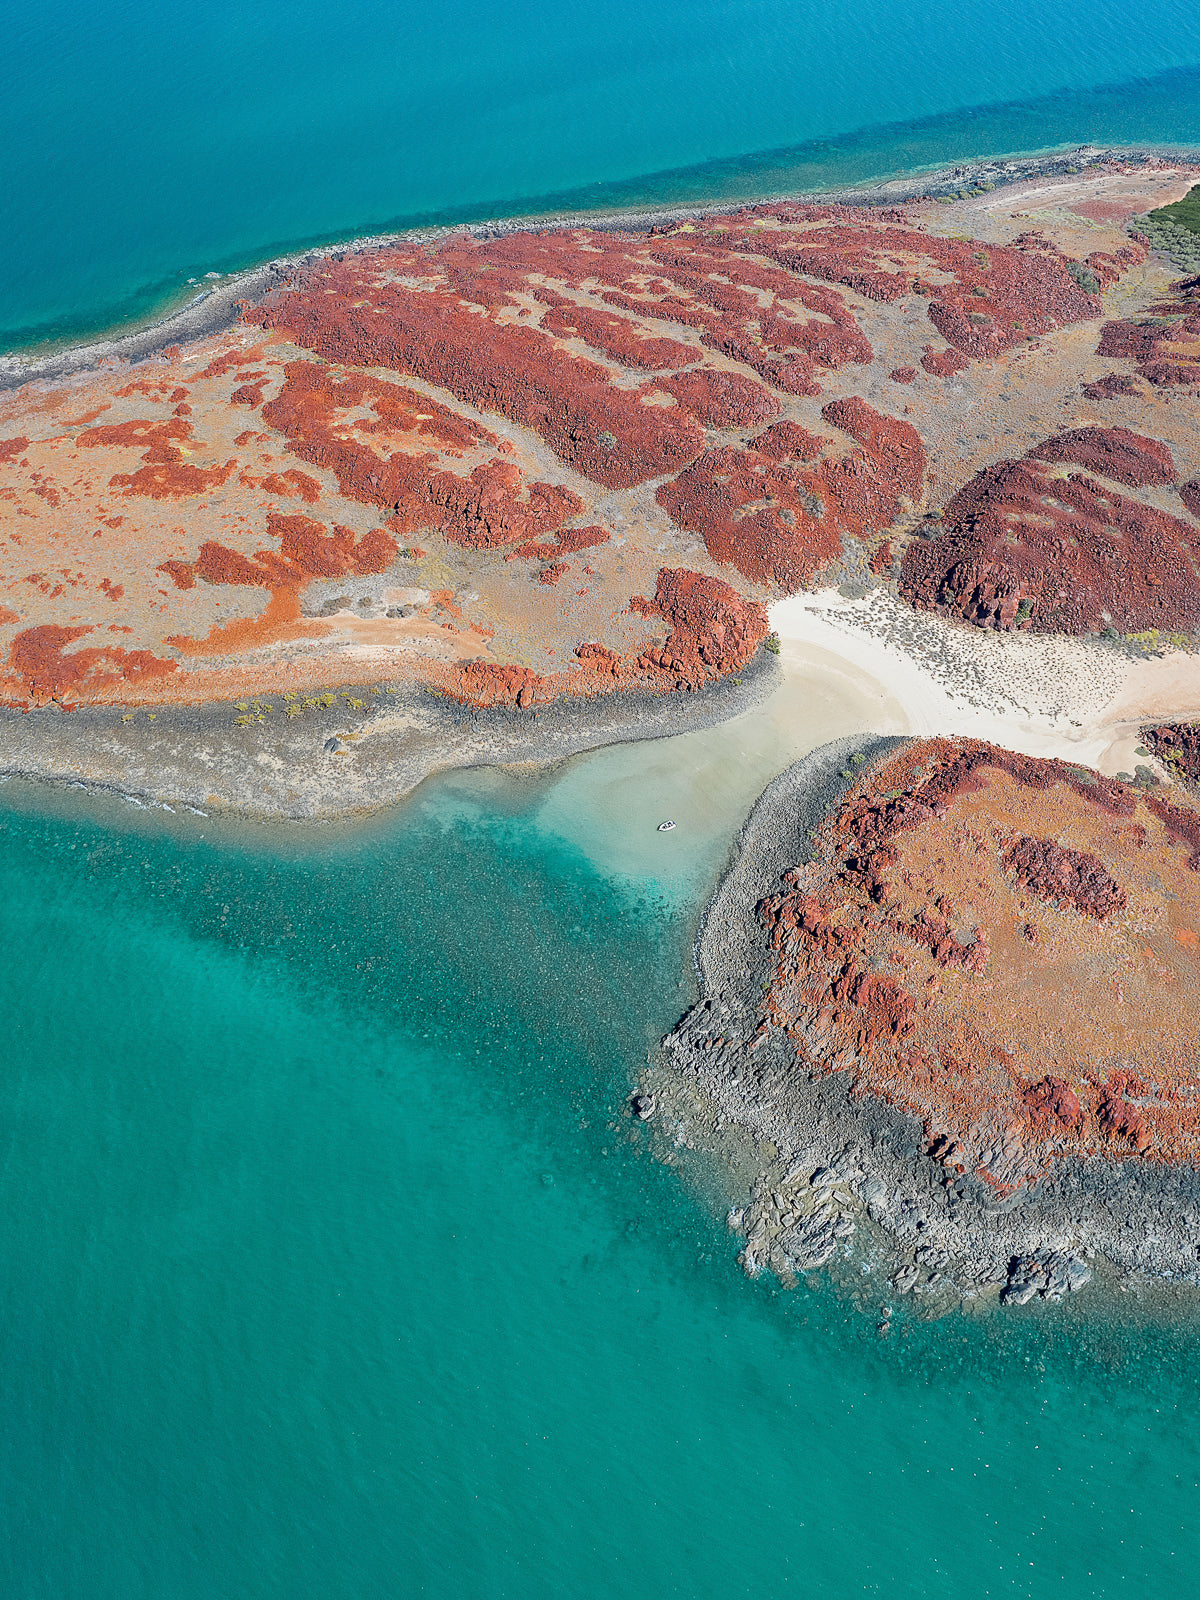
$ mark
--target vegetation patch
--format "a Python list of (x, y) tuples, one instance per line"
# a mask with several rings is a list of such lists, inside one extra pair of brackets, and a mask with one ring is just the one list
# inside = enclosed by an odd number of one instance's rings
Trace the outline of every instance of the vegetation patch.
[(1192, 233), (1200, 235), (1200, 184), (1197, 184), (1180, 200), (1163, 207), (1157, 208), (1148, 214), (1151, 219), (1158, 222), (1166, 221), (1186, 229)]

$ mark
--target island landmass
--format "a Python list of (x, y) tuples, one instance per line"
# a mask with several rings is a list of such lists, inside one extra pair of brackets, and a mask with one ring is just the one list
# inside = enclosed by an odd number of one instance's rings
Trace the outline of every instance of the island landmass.
[[(1191, 190), (1194, 167), (1092, 151), (1073, 161), (982, 168), (899, 203), (796, 200), (634, 222), (493, 229), (335, 249), (257, 272), (220, 327), (134, 354), (8, 362), (0, 405), (0, 687), (12, 770), (170, 793), (149, 775), (169, 768), (183, 795), (283, 815), (322, 815), (390, 802), (428, 771), (501, 748), (508, 733), (464, 742), (459, 706), (481, 727), (571, 719), (613, 736), (624, 704), (626, 732), (694, 724), (718, 683), (765, 687), (769, 605), (782, 596), (839, 586), (888, 588), (906, 606), (978, 628), (1096, 636), (1151, 649), (1192, 640), (1199, 624), (1200, 446), (1194, 403), (1200, 376), (1200, 291), (1140, 227)], [(197, 731), (210, 746), (207, 793)]]

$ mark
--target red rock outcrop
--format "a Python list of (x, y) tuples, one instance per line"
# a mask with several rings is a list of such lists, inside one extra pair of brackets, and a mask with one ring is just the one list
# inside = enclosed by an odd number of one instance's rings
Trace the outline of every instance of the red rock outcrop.
[(96, 630), (89, 626), (67, 627), (43, 624), (17, 633), (9, 648), (7, 666), (35, 703), (59, 699), (70, 690), (76, 694), (85, 689), (95, 695), (125, 685), (137, 686), (149, 679), (161, 679), (177, 670), (176, 661), (162, 659), (145, 650), (128, 651), (113, 644), (70, 651), (70, 645)]
[(1055, 841), (1023, 835), (1014, 840), (1003, 852), (1003, 863), (1030, 892), (1049, 902), (1071, 905), (1082, 914), (1102, 919), (1127, 906), (1127, 894), (1111, 877), (1094, 854), (1059, 845)]
[(590, 525), (586, 527), (562, 529), (551, 539), (543, 542), (531, 541), (521, 544), (505, 554), (505, 561), (520, 559), (553, 560), (567, 554), (573, 554), (608, 543), (611, 537), (607, 530), (597, 525)]
[(1071, 462), (1127, 486), (1165, 485), (1176, 481), (1176, 469), (1170, 450), (1159, 441), (1142, 437), (1122, 427), (1105, 428), (1091, 426), (1063, 432), (1035, 447), (1030, 453), (1036, 459), (1051, 462)]
[(280, 307), (262, 316), (272, 325), (286, 327), (294, 338), (330, 362), (388, 368), (416, 376), (449, 391), (460, 400), (538, 432), (564, 462), (610, 488), (627, 487), (677, 468), (697, 453), (703, 437), (696, 422), (677, 411), (650, 403), (652, 386), (634, 390), (614, 386), (607, 369), (582, 357), (569, 355), (537, 328), (496, 320), (464, 303), (458, 295), (410, 288), (374, 269), (373, 279), (358, 257), (331, 265), (306, 292), (289, 294)]
[(1029, 1085), (1021, 1090), (1021, 1099), (1030, 1113), (1036, 1131), (1044, 1131), (1052, 1135), (1078, 1132), (1083, 1125), (1084, 1113), (1078, 1095), (1063, 1079), (1048, 1075), (1037, 1082)]
[(1200, 724), (1187, 722), (1145, 727), (1141, 729), (1142, 740), (1154, 754), (1187, 782), (1193, 785), (1200, 785)]
[(1159, 388), (1200, 383), (1200, 276), (1175, 283), (1173, 297), (1154, 303), (1148, 316), (1109, 322), (1103, 329), (1098, 349), (1098, 355), (1131, 361), (1146, 381)]
[(680, 688), (696, 689), (705, 681), (738, 670), (746, 664), (765, 638), (769, 624), (762, 606), (742, 598), (729, 584), (685, 569), (661, 569), (653, 601), (634, 596), (629, 608), (647, 616), (658, 614), (670, 625), (670, 633), (662, 648), (639, 656), (637, 667), (669, 673)]
[(210, 584), (250, 585), (270, 589), (298, 589), (311, 579), (384, 572), (397, 553), (397, 543), (378, 528), (357, 538), (351, 529), (336, 525), (330, 533), (324, 525), (303, 516), (268, 515), (268, 532), (279, 541), (278, 549), (262, 549), (252, 559), (213, 541), (205, 541), (193, 563), (169, 562), (158, 569), (170, 575), (178, 588), (190, 589), (197, 577)]
[(1085, 398), (1096, 400), (1118, 399), (1138, 393), (1138, 384), (1132, 377), (1109, 374), (1103, 377), (1082, 385), (1081, 391)]
[[(476, 549), (498, 548), (547, 534), (583, 509), (583, 501), (565, 486), (526, 481), (520, 469), (495, 451), (497, 436), (404, 386), (358, 375), (337, 379), (328, 368), (305, 360), (287, 364), (285, 384), (277, 397), (263, 408), (263, 418), (281, 431), (299, 458), (333, 472), (344, 496), (391, 510), (389, 527), (402, 536), (431, 525), (453, 542)], [(468, 451), (484, 449), (490, 457), (465, 476), (440, 467), (430, 445), (459, 458)], [(392, 448), (386, 456), (349, 433), (390, 436), (390, 442), (413, 441), (410, 450)], [(348, 412), (366, 406), (373, 410), (373, 422), (348, 424), (339, 420)]]
[(658, 492), (657, 499), (678, 524), (701, 535), (712, 557), (732, 565), (753, 581), (776, 583), (790, 593), (805, 586), (842, 553), (843, 539), (862, 539), (889, 526), (920, 494), (926, 459), (918, 434), (908, 423), (882, 415), (858, 398), (828, 404), (821, 413), (827, 423), (857, 441), (857, 449), (818, 459), (833, 440), (820, 440), (792, 422), (779, 422), (744, 447), (732, 446), (710, 451)]
[(110, 487), (124, 489), (126, 494), (158, 499), (185, 498), (225, 485), (237, 464), (236, 459), (214, 467), (202, 468), (184, 460), (181, 445), (195, 443), (192, 424), (182, 417), (165, 420), (148, 419), (91, 428), (78, 435), (76, 444), (84, 449), (117, 445), (148, 446), (142, 458), (145, 464), (135, 472), (115, 475), (110, 479)]
[[(789, 243), (774, 253), (792, 269), (843, 284), (870, 299), (890, 302), (915, 291), (930, 296), (929, 319), (954, 350), (971, 359), (991, 359), (1033, 336), (1100, 315), (1099, 298), (1085, 293), (1068, 269), (1068, 259), (1037, 232), (1022, 234), (1012, 246), (980, 245), (977, 241), (942, 238), (910, 227), (864, 228), (858, 219), (813, 230), (810, 239)], [(1114, 275), (1145, 256), (1139, 247), (1130, 246), (1113, 263)], [(797, 216), (829, 215), (829, 208), (800, 208)], [(925, 274), (950, 277), (935, 286), (923, 279)]]
[(633, 597), (629, 609), (642, 616), (663, 618), (670, 630), (663, 645), (625, 656), (595, 642), (584, 642), (575, 651), (579, 665), (572, 671), (541, 675), (526, 670), (494, 667), (486, 663), (468, 663), (455, 674), (448, 691), (455, 698), (474, 705), (515, 704), (524, 707), (560, 694), (589, 695), (616, 687), (689, 691), (746, 666), (766, 635), (769, 622), (761, 605), (745, 600), (728, 584), (687, 569), (660, 569), (654, 598)]
[(1089, 427), (1056, 435), (1021, 460), (1000, 462), (980, 473), (947, 503), (937, 537), (910, 542), (902, 561), (901, 592), (918, 608), (935, 609), (990, 628), (1083, 633), (1111, 627), (1119, 631), (1190, 630), (1200, 624), (1200, 528), (1147, 503), (1120, 494), (1081, 471), (1066, 472), (1052, 463), (1081, 463), (1123, 485), (1165, 484), (1174, 477), (1174, 464), (1166, 446), (1124, 430)]

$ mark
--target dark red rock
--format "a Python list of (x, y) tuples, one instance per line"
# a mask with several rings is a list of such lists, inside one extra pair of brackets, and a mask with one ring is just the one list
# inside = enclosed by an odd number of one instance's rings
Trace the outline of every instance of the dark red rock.
[(1097, 354), (1132, 362), (1147, 381), (1160, 388), (1200, 383), (1200, 357), (1197, 353), (1197, 344), (1200, 340), (1200, 277), (1180, 281), (1173, 285), (1174, 298), (1166, 298), (1153, 305), (1149, 316), (1106, 323), (1102, 333)]
[(946, 504), (940, 537), (909, 543), (902, 562), (901, 593), (917, 607), (951, 613), (982, 626), (1080, 634), (1110, 626), (1122, 632), (1189, 631), (1200, 624), (1200, 585), (1195, 564), (1200, 556), (1200, 532), (1195, 525), (1120, 494), (1078, 471), (1065, 478), (1050, 473), (1048, 461), (1086, 459), (1093, 468), (1125, 484), (1163, 483), (1175, 475), (1167, 447), (1120, 429), (1087, 428), (1056, 436), (1019, 461), (1000, 462), (982, 471)]
[(1084, 915), (1103, 920), (1127, 906), (1127, 894), (1111, 877), (1095, 855), (1063, 846), (1052, 840), (1023, 836), (1012, 842), (1003, 854), (1005, 865), (1030, 892), (1051, 903), (1069, 905)]
[(1083, 385), (1080, 392), (1087, 398), (1096, 400), (1126, 397), (1138, 393), (1137, 381), (1131, 377), (1108, 374), (1101, 378)]
[(1174, 460), (1168, 447), (1160, 441), (1143, 437), (1121, 427), (1106, 428), (1088, 426), (1062, 432), (1033, 449), (1029, 454), (1035, 459), (1054, 462), (1073, 462), (1127, 486), (1165, 485), (1176, 479)]
[(1144, 743), (1174, 772), (1193, 785), (1200, 785), (1200, 726), (1189, 721), (1141, 728), (1141, 735)]
[(790, 593), (802, 587), (841, 554), (845, 538), (863, 539), (895, 522), (904, 504), (920, 496), (926, 457), (915, 429), (899, 419), (885, 417), (858, 398), (827, 404), (822, 413), (825, 421), (855, 440), (859, 448), (809, 464), (824, 444), (790, 422), (778, 423), (747, 445), (710, 451), (658, 492), (657, 499), (679, 525), (701, 534), (712, 557), (731, 564), (753, 581), (774, 581)]
[(1038, 1130), (1051, 1133), (1077, 1131), (1083, 1126), (1084, 1114), (1078, 1095), (1063, 1079), (1048, 1075), (1037, 1082), (1026, 1086), (1020, 1093)]

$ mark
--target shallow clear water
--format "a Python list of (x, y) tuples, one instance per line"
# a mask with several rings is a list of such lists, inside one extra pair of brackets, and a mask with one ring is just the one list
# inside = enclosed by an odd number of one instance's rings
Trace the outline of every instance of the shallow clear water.
[(9, 15), (0, 60), (0, 140), (6, 155), (0, 202), (0, 349), (85, 334), (162, 308), (192, 276), (236, 266), (297, 244), (399, 225), (553, 208), (704, 199), (851, 182), (944, 161), (1090, 141), (1200, 144), (1200, 11), (1186, 0), (1008, 0), (917, 6), (898, 0), (848, 7), (821, 0), (615, 0), (547, 9), (524, 0), (467, 0), (450, 10), (377, 0), (271, 5), (259, 0), (215, 0), (198, 11), (131, 0), (101, 6), (46, 0)]
[(690, 997), (689, 924), (705, 892), (630, 871), (617, 884), (536, 820), (554, 786), (487, 776), (426, 787), (414, 804), (361, 830), (221, 831), (209, 819), (148, 816), (82, 796), (0, 788), (0, 1008), (7, 1042), (0, 1082), (0, 1371), (1, 1593), (48, 1600), (343, 1596), (926, 1595), (943, 1584), (973, 1594), (1080, 1596), (1189, 1593), (1198, 1557), (1195, 1341), (1187, 1326), (1100, 1301), (971, 1322), (897, 1323), (884, 1343), (870, 1314), (821, 1289), (787, 1294), (743, 1279), (725, 1230), (647, 1150), (620, 1110), (630, 1073)]

